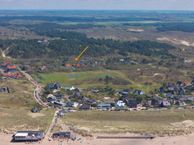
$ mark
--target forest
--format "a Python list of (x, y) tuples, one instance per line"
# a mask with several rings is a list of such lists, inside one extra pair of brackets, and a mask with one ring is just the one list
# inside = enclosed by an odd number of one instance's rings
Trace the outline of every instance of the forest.
[(169, 53), (169, 50), (174, 49), (175, 47), (165, 43), (155, 42), (157, 41), (142, 40), (131, 42), (130, 41), (126, 42), (119, 41), (108, 39), (109, 40), (101, 39), (87, 38), (87, 36), (81, 33), (68, 31), (63, 31), (55, 29), (36, 29), (36, 32), (40, 35), (48, 36), (53, 38), (47, 44), (43, 43), (39, 43), (38, 40), (0, 40), (0, 47), (4, 49), (10, 47), (9, 55), (16, 58), (31, 58), (45, 56), (56, 58), (62, 56), (70, 56), (79, 54), (83, 47), (89, 46), (90, 50), (89, 48), (87, 55), (92, 56), (105, 56), (108, 54), (119, 54), (125, 56), (129, 53), (135, 53), (144, 55), (148, 56), (159, 57), (173, 57), (173, 55)]

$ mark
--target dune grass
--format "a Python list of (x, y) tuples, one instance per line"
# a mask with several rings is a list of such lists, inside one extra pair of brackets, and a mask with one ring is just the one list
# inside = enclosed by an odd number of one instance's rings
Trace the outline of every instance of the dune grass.
[(8, 86), (10, 90), (10, 94), (2, 93), (0, 95), (0, 130), (8, 130), (12, 131), (21, 130), (26, 130), (30, 129), (34, 130), (46, 130), (50, 123), (52, 119), (54, 112), (54, 110), (50, 110), (44, 109), (40, 112), (41, 114), (40, 116), (34, 117), (33, 117), (29, 115), (30, 111), (35, 104), (36, 106), (36, 103), (33, 98), (33, 87), (28, 81), (24, 80), (1, 80), (1, 82), (0, 86)]
[(194, 110), (168, 110), (164, 111), (150, 111), (128, 112), (104, 112), (94, 111), (78, 112), (69, 114), (63, 118), (64, 123), (68, 124), (69, 125), (88, 130), (92, 132), (98, 132), (103, 133), (101, 132), (110, 133), (122, 133), (126, 132), (139, 133), (150, 133), (162, 135), (165, 134), (178, 134), (185, 133), (185, 131), (186, 127), (182, 126), (178, 127), (178, 128), (173, 126), (172, 123), (185, 121), (186, 120), (194, 120)]

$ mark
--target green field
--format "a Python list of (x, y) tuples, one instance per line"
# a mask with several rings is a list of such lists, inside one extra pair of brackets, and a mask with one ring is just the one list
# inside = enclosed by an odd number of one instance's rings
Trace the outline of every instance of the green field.
[(26, 130), (30, 129), (35, 130), (46, 130), (50, 124), (51, 121), (54, 113), (54, 110), (50, 110), (44, 109), (39, 113), (34, 114), (30, 111), (34, 105), (37, 105), (32, 96), (33, 94), (33, 87), (28, 81), (24, 80), (1, 80), (1, 82), (0, 86), (8, 86), (10, 89), (10, 94), (2, 93), (0, 95), (0, 117), (1, 115), (0, 124), (0, 131), (3, 130), (13, 131), (20, 130)]
[[(94, 111), (78, 112), (69, 114), (63, 118), (63, 122), (71, 126), (75, 126), (77, 128), (90, 131), (91, 132), (120, 133), (124, 132), (141, 133), (151, 133), (161, 135), (167, 134), (170, 135), (175, 135), (187, 133), (191, 131), (194, 124), (191, 120), (193, 120), (194, 120), (194, 110), (168, 110), (166, 111), (150, 111), (128, 112), (102, 112)], [(187, 123), (191, 125), (187, 127)], [(185, 121), (185, 120), (189, 120), (191, 121)], [(192, 122), (190, 123), (187, 122)]]
[(146, 93), (154, 89), (152, 88), (157, 88), (159, 84), (155, 83), (154, 82), (151, 86), (147, 85), (140, 81), (135, 81), (131, 79), (133, 79), (133, 75), (130, 79), (129, 76), (129, 74), (125, 72), (117, 70), (99, 70), (95, 71), (75, 72), (59, 72), (47, 73), (43, 73), (35, 74), (34, 77), (37, 81), (44, 85), (54, 82), (58, 82), (64, 85), (65, 86), (74, 86), (82, 88), (99, 87), (103, 87), (108, 86), (102, 80), (100, 83), (99, 79), (102, 79), (106, 77), (107, 76), (111, 77), (118, 82), (121, 82), (118, 84), (119, 83), (109, 82), (111, 83), (107, 84), (113, 88), (117, 89), (126, 88), (131, 88), (144, 90)]
[(94, 71), (76, 72), (58, 72), (43, 74), (39, 74), (35, 75), (35, 77), (39, 82), (43, 84), (47, 84), (53, 82), (58, 82), (65, 85), (72, 86), (72, 85), (84, 87), (84, 88), (90, 86), (94, 86), (103, 85), (103, 84), (98, 82), (98, 79), (102, 78), (106, 78), (104, 77), (107, 76), (115, 78), (122, 80), (130, 81), (125, 74), (120, 71), (108, 70), (104, 70), (100, 71)]

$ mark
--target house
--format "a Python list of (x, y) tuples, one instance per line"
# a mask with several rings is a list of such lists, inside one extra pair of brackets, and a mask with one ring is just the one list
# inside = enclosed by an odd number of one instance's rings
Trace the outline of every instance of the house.
[(80, 105), (79, 104), (78, 102), (73, 102), (73, 107), (76, 108)]
[(6, 69), (6, 72), (16, 72), (17, 71), (17, 67), (14, 65), (8, 65)]
[(136, 90), (132, 93), (135, 95), (144, 95), (145, 94), (144, 91), (140, 90)]
[(48, 94), (47, 97), (47, 99), (51, 98), (56, 100), (56, 97), (52, 94)]
[(176, 86), (172, 83), (167, 83), (166, 87), (166, 91), (171, 93), (174, 94), (175, 94), (176, 88)]
[(74, 103), (70, 101), (68, 101), (67, 103), (66, 101), (66, 106), (64, 107), (69, 107), (69, 108), (73, 107)]
[(91, 92), (96, 94), (100, 92), (100, 90), (98, 89), (91, 89)]
[(159, 89), (159, 93), (164, 93), (165, 91), (164, 87), (160, 87)]
[(118, 94), (121, 96), (128, 96), (129, 94), (128, 90), (121, 90), (123, 91), (119, 91)]
[(90, 110), (91, 106), (88, 104), (83, 104), (78, 108), (81, 110)]
[[(96, 106), (96, 100), (95, 99), (91, 99), (84, 96), (80, 96), (82, 97), (76, 98), (78, 102), (78, 103), (83, 104), (87, 104), (91, 106)], [(75, 99), (74, 98), (74, 100), (75, 100)]]
[(185, 84), (181, 81), (177, 81), (176, 84), (177, 87), (183, 87), (184, 85)]
[(121, 101), (123, 100), (118, 100), (115, 104), (115, 110), (119, 111), (122, 110), (126, 110), (126, 107), (125, 102)]
[(107, 111), (111, 109), (111, 104), (109, 103), (101, 103), (97, 105), (97, 109), (104, 111)]
[(36, 113), (40, 112), (40, 108), (37, 107), (33, 107), (31, 110), (32, 113)]
[(22, 75), (18, 72), (14, 73), (6, 73), (0, 74), (1, 77), (8, 78), (17, 79), (22, 77)]
[(8, 87), (0, 87), (0, 93), (10, 93), (10, 91)]
[(146, 106), (145, 108), (142, 104), (138, 104), (136, 110), (138, 111), (142, 110), (146, 110)]
[(53, 104), (57, 107), (65, 107), (66, 105), (66, 104), (60, 101), (54, 101), (54, 103)]
[(160, 107), (162, 100), (160, 97), (153, 97), (151, 100), (151, 106), (156, 107)]
[(183, 101), (177, 101), (176, 100), (175, 105), (182, 107), (186, 106), (187, 104)]
[(191, 82), (191, 85), (194, 85), (194, 78)]
[(73, 85), (69, 90), (72, 91), (76, 89)]
[(120, 96), (128, 96), (128, 95), (133, 93), (135, 91), (131, 89), (124, 89), (122, 90), (121, 90), (118, 92)]
[(182, 101), (185, 101), (187, 103), (194, 103), (194, 97), (192, 96), (185, 96), (179, 99)]
[(167, 100), (162, 100), (161, 105), (160, 103), (160, 107), (170, 107), (171, 105), (171, 103)]
[(55, 139), (70, 139), (71, 135), (71, 133), (69, 132), (55, 132), (57, 133), (53, 133), (52, 138)]
[(46, 86), (46, 90), (50, 90), (48, 91), (53, 90), (59, 90), (61, 88), (61, 84), (59, 83), (51, 83)]
[(174, 94), (173, 94), (169, 92), (170, 93), (163, 94), (168, 98), (173, 99), (174, 98)]
[(47, 101), (50, 103), (54, 104), (55, 101), (57, 101), (57, 99), (53, 94), (49, 94), (47, 97)]
[(68, 111), (64, 110), (61, 110), (57, 113), (58, 117), (59, 115), (60, 117), (65, 115)]
[(48, 98), (47, 101), (52, 104), (54, 104), (55, 101), (57, 101), (55, 97), (55, 99), (53, 98)]
[(57, 100), (61, 100), (64, 96), (64, 95), (58, 92), (59, 93), (54, 94), (54, 96), (55, 96)]
[(40, 131), (18, 131), (12, 136), (12, 140), (15, 142), (28, 142), (35, 141), (39, 141), (43, 139), (45, 135), (44, 136), (44, 132)]
[(121, 107), (121, 108), (125, 106), (125, 102), (121, 101), (123, 100), (119, 100), (117, 101), (115, 106), (117, 107)]
[(186, 92), (184, 88), (183, 87), (179, 87), (177, 90), (177, 95), (185, 95), (185, 91)]
[(129, 98), (124, 101), (129, 108), (136, 108), (138, 103), (137, 104), (137, 100), (134, 98)]

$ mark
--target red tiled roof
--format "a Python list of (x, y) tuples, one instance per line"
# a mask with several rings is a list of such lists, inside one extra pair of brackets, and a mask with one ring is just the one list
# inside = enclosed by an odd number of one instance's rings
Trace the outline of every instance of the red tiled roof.
[(7, 66), (7, 69), (14, 69), (18, 68), (14, 65), (12, 66)]
[(66, 67), (72, 67), (72, 65), (70, 64), (65, 64)]

